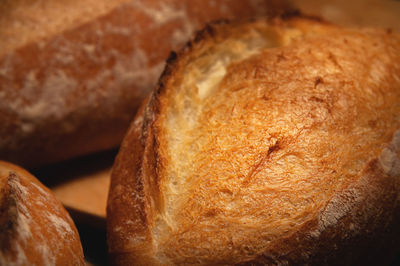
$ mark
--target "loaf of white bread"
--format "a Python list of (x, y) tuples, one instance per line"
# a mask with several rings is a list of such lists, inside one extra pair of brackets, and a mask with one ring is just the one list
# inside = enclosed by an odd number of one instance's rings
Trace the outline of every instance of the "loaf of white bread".
[(14, 266), (25, 265), (85, 265), (82, 248), (79, 235), (75, 226), (70, 216), (61, 204), (55, 197), (53, 193), (28, 172), (17, 166), (0, 160), (0, 265)]
[(400, 233), (400, 35), (389, 30), (343, 28), (313, 18), (289, 16), (265, 20), (212, 24), (202, 31), (178, 53), (172, 53), (157, 88), (143, 105), (124, 140), (113, 168), (107, 214), (108, 243), (111, 260), (115, 265), (331, 265), (385, 265), (399, 251)]
[(222, 18), (235, 18), (267, 15), (281, 9), (285, 1), (263, 0), (250, 1), (244, 0), (118, 0), (114, 1), (100, 0), (65, 0), (61, 1), (43, 0), (30, 1), (26, 0), (6, 0), (0, 2), (0, 124), (0, 159), (11, 161), (30, 167), (66, 159), (76, 156), (116, 147), (120, 142), (140, 102), (154, 87), (170, 50), (175, 49), (186, 42), (192, 32), (202, 26), (206, 21)]

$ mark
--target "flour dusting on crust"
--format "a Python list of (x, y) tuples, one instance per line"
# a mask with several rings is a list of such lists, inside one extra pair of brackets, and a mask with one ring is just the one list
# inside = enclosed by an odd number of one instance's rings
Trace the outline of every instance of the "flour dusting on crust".
[(353, 207), (361, 201), (362, 201), (362, 196), (357, 189), (350, 188), (342, 193), (335, 196), (328, 204), (326, 208), (320, 216), (319, 219), (319, 231), (322, 231), (329, 227), (334, 225), (343, 217), (347, 214), (352, 211)]
[(144, 11), (146, 14), (154, 19), (155, 23), (162, 24), (163, 24), (175, 19), (186, 18), (186, 14), (184, 10), (182, 9), (178, 9), (171, 5), (161, 2), (157, 8), (151, 8), (146, 5), (143, 4), (139, 1), (135, 1), (131, 3), (134, 4), (132, 5)]
[(55, 227), (58, 233), (64, 237), (69, 234), (73, 234), (73, 230), (71, 228), (70, 224), (64, 219), (60, 217), (50, 213), (48, 215), (48, 219)]
[(389, 174), (391, 176), (399, 176), (400, 174), (400, 159), (398, 154), (400, 153), (400, 130), (397, 130), (394, 135), (392, 142), (389, 146), (385, 148), (379, 158), (379, 161), (381, 165), (385, 172)]

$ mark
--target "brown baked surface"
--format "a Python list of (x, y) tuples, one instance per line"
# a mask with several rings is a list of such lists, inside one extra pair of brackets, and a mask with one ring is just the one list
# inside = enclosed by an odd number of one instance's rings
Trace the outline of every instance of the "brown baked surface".
[(6, 162), (0, 161), (0, 265), (85, 265), (82, 248), (77, 230), (72, 220), (67, 212), (61, 204), (55, 197), (52, 192), (43, 185), (34, 177), (29, 173), (21, 168)]
[(387, 262), (399, 247), (400, 197), (400, 87), (400, 36), (388, 30), (342, 28), (310, 18), (289, 17), (241, 23), (211, 25), (201, 32), (180, 53), (171, 55), (159, 85), (137, 116), (124, 140), (113, 169), (108, 205), (108, 244), (112, 260), (117, 264), (242, 264), (251, 263), (274, 264), (351, 264), (364, 262), (379, 264)]

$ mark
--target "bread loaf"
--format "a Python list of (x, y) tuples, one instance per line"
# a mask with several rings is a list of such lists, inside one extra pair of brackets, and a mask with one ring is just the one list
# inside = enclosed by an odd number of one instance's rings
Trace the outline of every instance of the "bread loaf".
[(215, 24), (205, 28), (177, 54), (172, 53), (157, 88), (138, 114), (124, 140), (113, 168), (107, 213), (108, 244), (111, 258), (115, 265), (188, 265), (245, 265), (367, 265), (388, 263), (399, 249), (400, 231), (400, 35), (389, 30), (342, 28), (316, 19), (295, 16), (245, 22)]
[(34, 177), (26, 171), (14, 165), (0, 161), (0, 265), (85, 265), (79, 235), (72, 220), (67, 212), (61, 204), (50, 191)]
[(58, 1), (43, 0), (34, 2), (18, 0), (0, 2), (0, 121), (2, 125), (0, 129), (0, 159), (11, 161), (30, 167), (66, 159), (76, 156), (115, 147), (119, 144), (140, 102), (153, 88), (171, 49), (175, 49), (185, 42), (192, 32), (200, 27), (207, 21), (220, 18), (229, 18), (265, 15), (277, 11), (283, 4), (278, 1), (266, 0), (257, 1), (235, 0), (214, 1), (210, 0), (168, 0), (156, 1), (140, 0), (96, 1), (90, 0), (78, 1), (74, 0)]

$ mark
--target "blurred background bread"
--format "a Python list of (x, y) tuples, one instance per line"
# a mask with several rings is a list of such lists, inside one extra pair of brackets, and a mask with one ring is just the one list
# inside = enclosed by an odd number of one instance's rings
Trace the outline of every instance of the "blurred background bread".
[(74, 223), (67, 212), (51, 191), (25, 170), (15, 165), (0, 160), (0, 265), (85, 265), (80, 238)]

